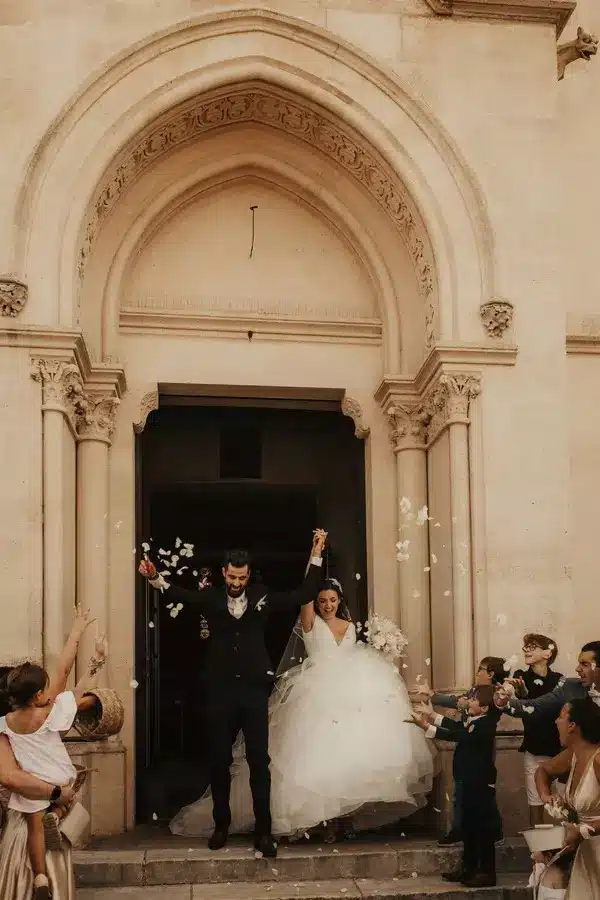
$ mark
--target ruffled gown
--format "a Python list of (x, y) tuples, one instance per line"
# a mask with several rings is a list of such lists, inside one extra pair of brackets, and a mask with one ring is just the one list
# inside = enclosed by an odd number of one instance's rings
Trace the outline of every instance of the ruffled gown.
[[(572, 869), (566, 896), (568, 900), (600, 900), (600, 835), (582, 841), (579, 845)], [(566, 802), (577, 812), (581, 823), (591, 822), (600, 818), (600, 785), (595, 771), (594, 760), (600, 752), (600, 747), (591, 758), (575, 790), (573, 790), (572, 782), (576, 759), (574, 755), (565, 793)]]
[[(325, 622), (318, 616), (311, 632), (303, 635), (307, 656), (303, 663), (280, 678), (270, 703), (269, 751), (271, 756), (273, 833), (278, 836), (298, 835), (319, 824), (351, 815), (354, 829), (378, 827), (408, 815), (425, 804), (433, 779), (433, 751), (422, 731), (404, 720), (410, 719), (411, 707), (407, 689), (395, 666), (378, 651), (356, 640), (356, 630), (352, 622), (339, 643)], [(231, 802), (233, 833), (247, 833), (254, 828), (248, 773), (241, 743), (233, 754)], [(172, 833), (206, 837), (212, 830), (212, 806), (209, 791), (200, 800), (182, 809), (171, 822)]]

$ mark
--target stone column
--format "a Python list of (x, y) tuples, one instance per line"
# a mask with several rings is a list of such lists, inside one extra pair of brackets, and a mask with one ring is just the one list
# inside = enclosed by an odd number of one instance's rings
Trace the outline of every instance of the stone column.
[(75, 520), (75, 416), (82, 403), (83, 389), (78, 366), (72, 362), (59, 359), (36, 358), (32, 360), (32, 378), (42, 385), (43, 474), (43, 657), (45, 666), (53, 669), (64, 643), (69, 627), (69, 612), (74, 606), (74, 557), (70, 546), (72, 542), (71, 525)]
[(431, 417), (428, 426), (428, 439), (431, 444), (444, 429), (448, 428), (449, 446), (451, 520), (450, 530), (452, 553), (452, 578), (454, 657), (454, 688), (467, 689), (472, 683), (475, 662), (474, 657), (474, 620), (471, 561), (471, 531), (468, 424), (469, 426), (469, 403), (480, 393), (481, 385), (479, 376), (466, 374), (441, 374), (425, 405)]
[(404, 404), (393, 400), (386, 410), (390, 431), (390, 438), (396, 457), (399, 541), (410, 541), (399, 560), (400, 615), (401, 627), (409, 640), (404, 676), (409, 684), (413, 684), (417, 675), (425, 675), (429, 681), (428, 667), (431, 655), (430, 610), (430, 588), (428, 571), (429, 549), (427, 518), (423, 518), (427, 504), (426, 414), (420, 405)]
[(93, 646), (97, 631), (108, 632), (108, 579), (109, 451), (115, 423), (115, 410), (119, 401), (115, 394), (90, 390), (85, 395), (85, 403), (78, 420), (77, 487), (77, 599), (83, 608), (90, 609), (92, 614), (98, 621), (98, 626), (88, 629), (80, 646), (78, 674), (82, 673), (93, 651)]

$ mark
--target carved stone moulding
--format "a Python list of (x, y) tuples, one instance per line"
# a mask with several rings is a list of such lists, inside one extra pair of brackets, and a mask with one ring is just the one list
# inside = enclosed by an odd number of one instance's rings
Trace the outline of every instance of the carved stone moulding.
[(515, 21), (554, 25), (558, 36), (562, 31), (576, 6), (575, 0), (427, 0), (430, 7), (439, 15), (467, 18), (500, 19), (511, 21)]
[(503, 336), (504, 332), (510, 328), (512, 324), (514, 312), (514, 307), (510, 302), (502, 300), (492, 300), (481, 305), (480, 312), (483, 324), (489, 336), (495, 338), (499, 338)]
[(144, 394), (140, 402), (139, 412), (137, 420), (133, 426), (135, 434), (140, 434), (144, 431), (148, 417), (151, 413), (159, 408), (159, 394), (157, 389)]
[(365, 439), (370, 433), (370, 428), (363, 423), (363, 415), (361, 405), (355, 400), (345, 395), (341, 403), (341, 410), (343, 414), (353, 420), (355, 428), (355, 436), (360, 439)]
[(425, 448), (427, 441), (427, 429), (429, 418), (427, 410), (419, 403), (408, 403), (395, 400), (384, 410), (388, 421), (390, 440), (395, 452), (405, 449)]
[(256, 82), (250, 85), (230, 86), (227, 93), (219, 92), (184, 103), (143, 132), (134, 143), (116, 158), (100, 184), (85, 222), (79, 254), (79, 274), (83, 276), (96, 236), (111, 211), (129, 186), (162, 156), (221, 127), (245, 123), (254, 123), (285, 132), (323, 153), (357, 180), (391, 219), (400, 234), (411, 257), (420, 292), (427, 304), (427, 333), (428, 347), (433, 343), (435, 311), (433, 300), (435, 289), (435, 265), (429, 240), (416, 206), (399, 178), (383, 159), (349, 126), (328, 116), (321, 108), (300, 102), (299, 98), (282, 90)]
[(468, 424), (470, 403), (481, 392), (481, 379), (479, 375), (473, 374), (453, 374), (443, 373), (426, 396), (424, 406), (429, 416), (427, 432), (428, 443), (432, 443), (447, 426), (458, 423)]
[(0, 277), (0, 313), (4, 316), (16, 317), (26, 305), (28, 297), (28, 287), (24, 283), (9, 277)]

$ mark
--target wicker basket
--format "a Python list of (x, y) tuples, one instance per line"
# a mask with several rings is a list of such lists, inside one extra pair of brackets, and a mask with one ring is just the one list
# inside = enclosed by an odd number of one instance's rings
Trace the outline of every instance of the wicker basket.
[(78, 713), (74, 723), (74, 727), (82, 738), (89, 740), (103, 738), (117, 735), (122, 729), (124, 722), (124, 708), (120, 699), (114, 690), (99, 688), (87, 692), (87, 696), (95, 696), (97, 703), (93, 709)]

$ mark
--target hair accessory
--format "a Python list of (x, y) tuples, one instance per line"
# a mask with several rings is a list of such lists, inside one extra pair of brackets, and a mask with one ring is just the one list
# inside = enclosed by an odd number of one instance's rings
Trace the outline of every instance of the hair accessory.
[(343, 594), (343, 589), (341, 583), (335, 578), (331, 577), (327, 579), (330, 583), (332, 585), (338, 590), (340, 594)]

